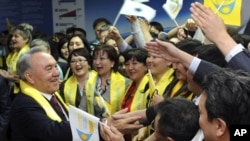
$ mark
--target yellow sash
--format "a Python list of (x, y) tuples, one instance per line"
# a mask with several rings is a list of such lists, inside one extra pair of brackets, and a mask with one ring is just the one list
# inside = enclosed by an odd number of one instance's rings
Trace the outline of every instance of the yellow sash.
[(70, 104), (74, 106), (75, 106), (75, 102), (77, 90), (78, 82), (75, 75), (72, 75), (72, 76), (68, 78), (69, 79), (65, 82), (64, 89), (64, 94), (65, 102), (66, 104)]
[(8, 71), (12, 73), (12, 74), (16, 74), (16, 66), (17, 62), (22, 54), (23, 54), (28, 51), (30, 47), (29, 46), (28, 44), (24, 46), (20, 51), (16, 52), (16, 51), (12, 53), (10, 53), (7, 57), (6, 62), (8, 69)]
[[(76, 106), (76, 97), (77, 93), (78, 83), (76, 76), (74, 74), (66, 80), (64, 87), (64, 94), (65, 102), (66, 104), (70, 104), (74, 106)], [(89, 79), (91, 76), (93, 75), (91, 74), (95, 72), (91, 70), (90, 72), (89, 70)]]
[[(148, 82), (149, 82), (149, 78), (148, 74), (145, 74), (139, 85), (134, 94), (134, 96), (131, 104), (130, 111), (133, 111), (142, 109), (146, 108), (147, 100), (147, 98), (149, 94), (149, 90), (148, 88), (145, 92), (145, 87)], [(131, 82), (130, 86), (132, 84)], [(128, 87), (127, 90), (129, 89)]]
[[(111, 73), (110, 88), (110, 102), (109, 104), (106, 100), (105, 103), (105, 104), (111, 115), (120, 109), (121, 102), (125, 92), (126, 86), (126, 78), (119, 73), (117, 72), (113, 72)], [(100, 100), (100, 98), (94, 96), (95, 89), (98, 76), (97, 72), (96, 72), (92, 74), (92, 75), (88, 80), (86, 83), (85, 87), (87, 102), (87, 109), (89, 113), (94, 115), (94, 104), (93, 106), (94, 100), (98, 100), (97, 103), (101, 103)]]
[[(30, 48), (28, 44), (24, 46), (20, 51), (11, 53), (7, 56), (6, 63), (8, 68), (8, 72), (12, 73), (12, 75), (16, 75), (16, 65), (21, 55), (28, 51)], [(19, 91), (19, 86), (18, 88), (15, 84), (14, 87), (14, 94), (17, 94)]]
[(182, 80), (179, 80), (174, 87), (170, 95), (169, 94), (169, 98), (171, 98), (179, 96), (186, 98), (189, 100), (192, 100), (194, 96), (194, 94), (190, 92), (191, 93), (187, 93), (188, 90), (184, 91), (184, 92), (177, 95), (177, 93), (183, 86), (183, 84), (184, 86), (186, 82)]
[(171, 68), (167, 70), (158, 82), (157, 84), (156, 82), (156, 87), (158, 91), (158, 94), (163, 95), (164, 92), (167, 86), (171, 83), (174, 78), (173, 73), (174, 75), (174, 69)]
[[(20, 80), (20, 86), (22, 93), (30, 97), (36, 101), (44, 110), (47, 116), (51, 119), (55, 121), (61, 122), (62, 120), (54, 110), (47, 100), (45, 99), (47, 98), (43, 97), (41, 93), (37, 90), (30, 86), (26, 83), (24, 81)], [(58, 93), (55, 93), (56, 96), (62, 105), (62, 107), (63, 105), (68, 112), (68, 106), (64, 103), (62, 99)]]
[(64, 77), (64, 80), (67, 80), (69, 78), (69, 74), (71, 70), (70, 71), (70, 66), (67, 70), (67, 71)]

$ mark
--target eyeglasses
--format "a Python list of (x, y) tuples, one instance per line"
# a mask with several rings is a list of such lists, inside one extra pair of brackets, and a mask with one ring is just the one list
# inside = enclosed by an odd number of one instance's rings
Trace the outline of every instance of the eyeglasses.
[(82, 63), (87, 61), (88, 60), (80, 59), (78, 60), (73, 60), (70, 62), (72, 65), (76, 65), (77, 63), (82, 64)]

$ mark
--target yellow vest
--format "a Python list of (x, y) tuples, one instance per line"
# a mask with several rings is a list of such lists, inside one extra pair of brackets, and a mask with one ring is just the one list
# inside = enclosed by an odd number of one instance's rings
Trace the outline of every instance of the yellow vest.
[[(48, 117), (52, 120), (56, 121), (61, 122), (62, 120), (58, 115), (53, 108), (42, 94), (37, 90), (29, 85), (25, 82), (21, 80), (20, 81), (20, 86), (22, 93), (30, 97), (38, 103), (43, 109)], [(64, 103), (62, 99), (58, 93), (55, 93), (56, 96), (64, 108), (68, 111), (68, 106)]]
[[(110, 89), (110, 103), (109, 103), (105, 101), (105, 105), (108, 109), (111, 115), (112, 114), (116, 112), (120, 109), (121, 101), (126, 89), (126, 78), (118, 72), (111, 72)], [(92, 75), (88, 80), (85, 85), (85, 90), (87, 101), (87, 109), (89, 113), (95, 115), (94, 110), (94, 104), (93, 106), (94, 100), (101, 100), (96, 97), (95, 96), (96, 84), (98, 76), (97, 72), (94, 73), (92, 73)]]

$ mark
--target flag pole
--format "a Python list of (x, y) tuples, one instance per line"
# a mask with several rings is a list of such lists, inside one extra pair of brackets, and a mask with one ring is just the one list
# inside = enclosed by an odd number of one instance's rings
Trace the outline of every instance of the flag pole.
[(124, 2), (117, 15), (113, 23), (113, 26), (115, 26), (121, 14), (119, 13), (121, 13), (121, 9), (122, 9), (124, 5), (126, 0), (124, 0)]
[(175, 19), (173, 19), (173, 20), (177, 27), (179, 27), (179, 25)]
[(111, 115), (108, 108), (106, 107), (105, 102), (103, 98), (97, 89), (97, 95), (99, 96), (102, 106), (103, 106), (108, 117), (112, 116)]
[[(151, 72), (149, 68), (148, 71), (148, 72), (150, 79), (153, 80), (153, 77)], [(156, 87), (154, 81), (153, 81), (152, 80), (153, 84), (154, 89), (156, 89)]]
[(224, 4), (226, 0), (223, 0), (222, 2), (215, 12), (216, 15), (221, 8), (223, 4)]
[(113, 26), (115, 26), (120, 16), (120, 12), (119, 12), (114, 21)]

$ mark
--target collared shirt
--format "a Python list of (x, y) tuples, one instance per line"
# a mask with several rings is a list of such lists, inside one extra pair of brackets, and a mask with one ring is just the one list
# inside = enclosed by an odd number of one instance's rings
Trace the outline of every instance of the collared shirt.
[[(53, 94), (42, 93), (41, 91), (41, 94), (49, 101), (50, 101), (53, 95)], [(67, 121), (69, 121), (68, 115), (66, 113), (60, 102), (58, 100), (59, 105), (62, 110), (65, 117), (66, 117)]]
[[(225, 60), (228, 62), (236, 55), (241, 52), (242, 52), (244, 47), (240, 44), (238, 44), (233, 48), (232, 48), (230, 52), (225, 56)], [(201, 61), (202, 60), (196, 57), (194, 57), (188, 69), (193, 75), (195, 72), (196, 72)]]

